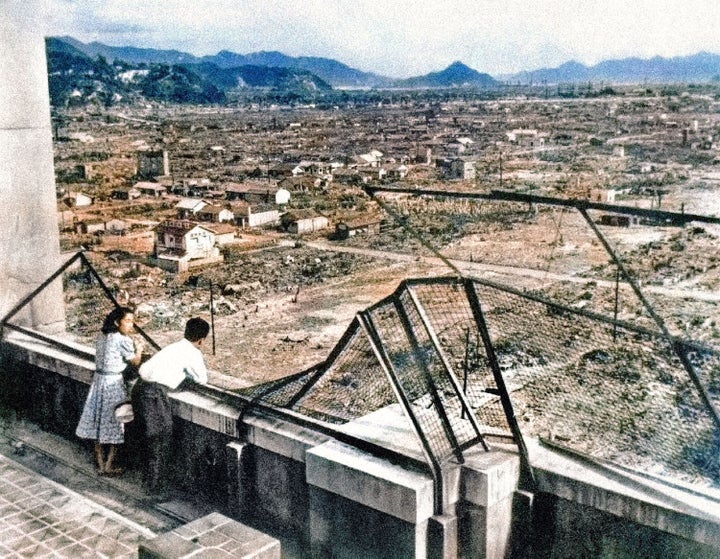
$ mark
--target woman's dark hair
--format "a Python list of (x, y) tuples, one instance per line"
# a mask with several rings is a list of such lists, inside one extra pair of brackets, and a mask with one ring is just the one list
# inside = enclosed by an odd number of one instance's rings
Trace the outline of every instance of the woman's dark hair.
[(127, 314), (131, 314), (135, 311), (129, 307), (117, 307), (105, 317), (101, 330), (102, 334), (108, 334), (118, 332), (120, 322)]
[(209, 334), (210, 326), (208, 322), (201, 318), (195, 317), (188, 320), (185, 327), (184, 338), (191, 342), (194, 342), (205, 338)]

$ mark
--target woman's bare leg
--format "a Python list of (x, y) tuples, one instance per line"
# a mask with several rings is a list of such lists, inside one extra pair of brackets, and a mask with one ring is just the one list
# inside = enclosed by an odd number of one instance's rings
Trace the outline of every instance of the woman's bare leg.
[(109, 447), (108, 457), (105, 464), (104, 472), (110, 474), (119, 474), (123, 472), (123, 469), (114, 466), (114, 461), (117, 454), (117, 445), (113, 444)]
[(105, 471), (105, 463), (103, 455), (103, 450), (102, 446), (99, 442), (95, 442), (95, 455), (98, 467), (99, 472), (102, 473)]

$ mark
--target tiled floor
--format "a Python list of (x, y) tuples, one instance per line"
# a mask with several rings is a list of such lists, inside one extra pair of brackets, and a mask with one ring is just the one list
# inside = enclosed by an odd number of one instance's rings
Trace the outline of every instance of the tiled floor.
[(33, 472), (4, 456), (0, 455), (0, 556), (7, 559), (14, 558), (136, 558), (139, 540), (143, 537), (153, 537), (153, 533), (141, 526), (128, 521), (113, 512), (66, 488)]

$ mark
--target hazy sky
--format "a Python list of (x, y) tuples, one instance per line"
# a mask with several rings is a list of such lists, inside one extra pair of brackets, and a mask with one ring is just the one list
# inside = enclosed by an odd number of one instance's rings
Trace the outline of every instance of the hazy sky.
[(333, 58), (358, 69), (392, 77), (408, 77), (441, 70), (457, 59), (477, 70), (493, 75), (555, 66), (572, 59), (589, 65), (611, 58), (691, 55), (702, 50), (720, 54), (720, 1), (714, 0), (273, 0), (0, 0), (0, 9), (13, 17), (24, 18), (34, 26), (42, 26), (45, 35), (70, 35), (84, 42), (98, 41), (111, 45), (177, 49), (197, 55), (214, 54), (223, 49), (243, 54), (264, 50), (276, 50), (292, 56), (319, 56)]

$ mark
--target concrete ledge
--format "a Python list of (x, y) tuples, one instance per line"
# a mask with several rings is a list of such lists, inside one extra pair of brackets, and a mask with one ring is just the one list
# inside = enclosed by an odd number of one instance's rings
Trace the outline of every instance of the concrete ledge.
[[(23, 361), (29, 364), (87, 384), (91, 383), (94, 373), (95, 365), (93, 360), (80, 357), (36, 339), (8, 330), (5, 335), (2, 345), (6, 346), (15, 359)], [(71, 341), (61, 340), (67, 345), (88, 353), (94, 356), (94, 349)]]
[(189, 422), (232, 437), (239, 438), (238, 421), (241, 411), (240, 409), (206, 395), (188, 391), (170, 392), (169, 397), (173, 402), (173, 409), (176, 416)]
[(246, 429), (245, 440), (253, 445), (279, 455), (304, 463), (307, 451), (327, 441), (329, 437), (274, 417), (264, 416), (259, 412), (250, 412), (243, 419), (243, 424)]
[(138, 554), (139, 559), (177, 559), (195, 557), (221, 557), (249, 559), (281, 559), (281, 549), (279, 541), (259, 531), (217, 513), (212, 513), (139, 545)]
[(704, 497), (698, 490), (687, 491), (676, 485), (666, 484), (610, 466), (597, 466), (541, 446), (537, 441), (526, 441), (540, 491), (633, 521), (639, 524), (720, 549), (720, 496), (717, 491)]
[(362, 451), (335, 441), (330, 441), (308, 451), (306, 459), (306, 474), (308, 484), (315, 486), (408, 522), (417, 524), (433, 516), (433, 498), (434, 494), (433, 481), (430, 475), (413, 471)]

